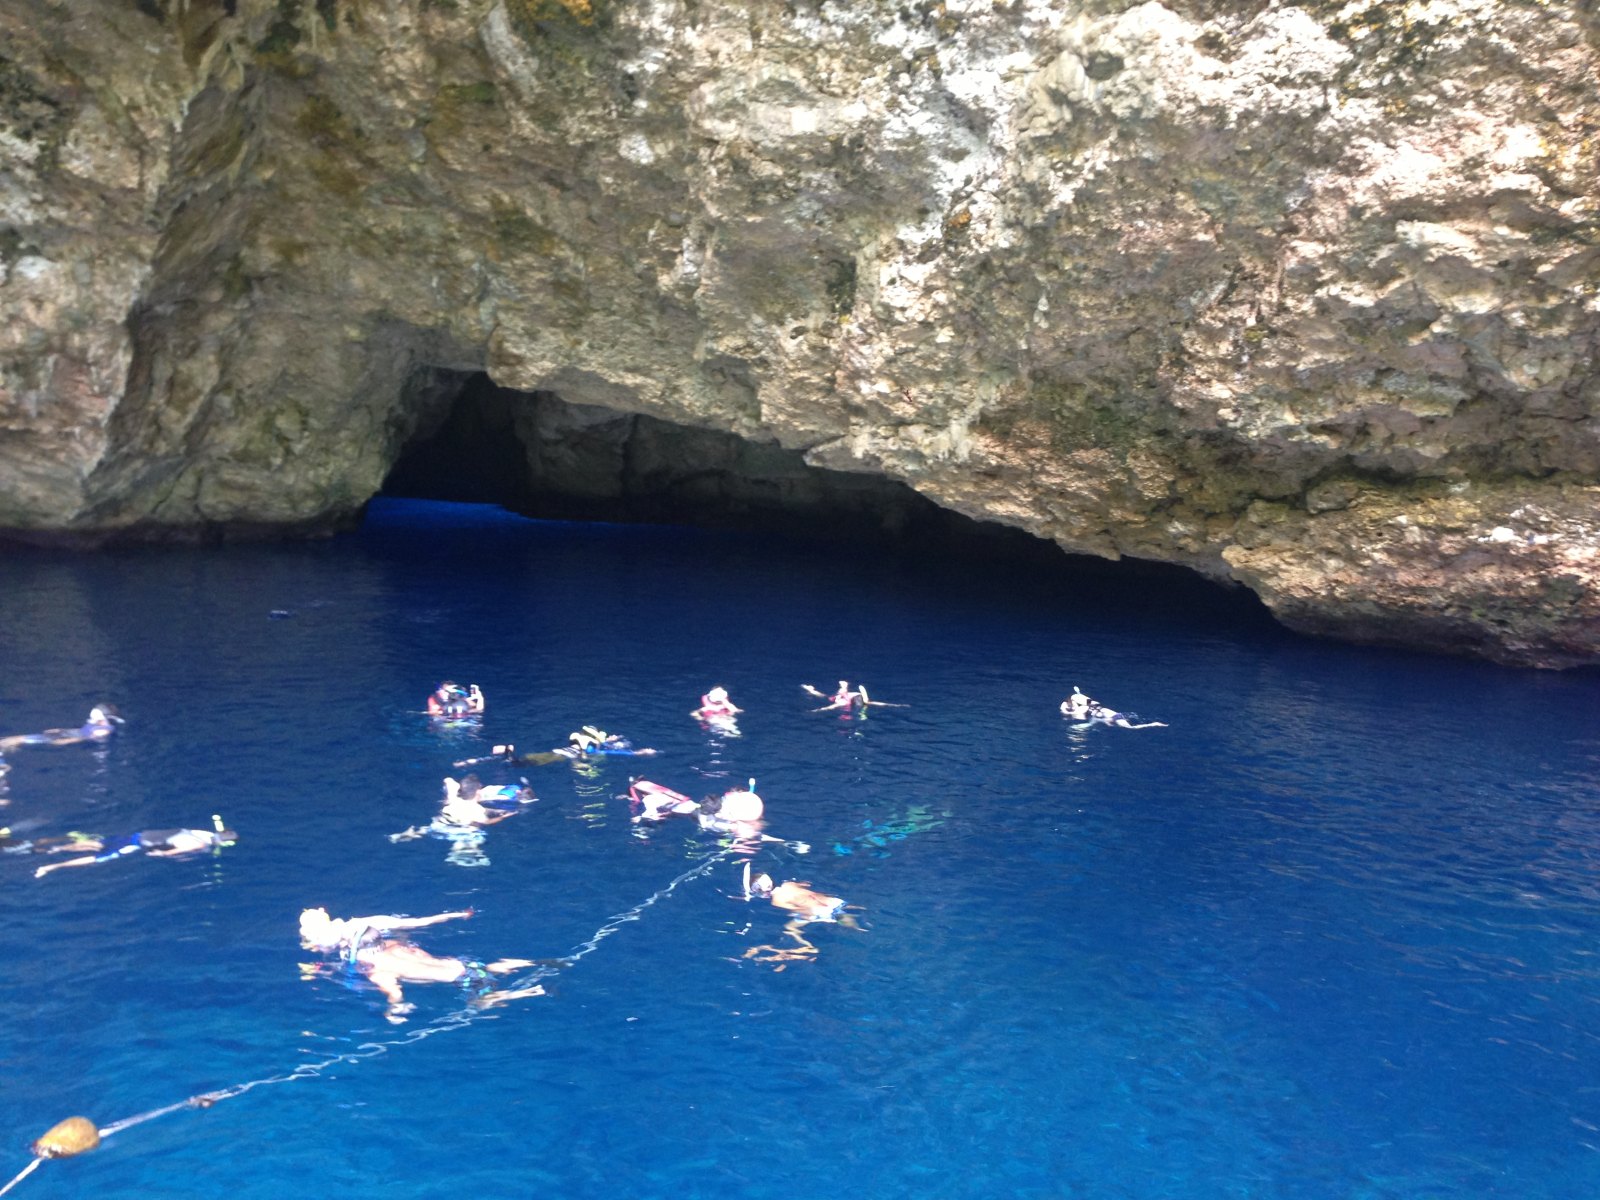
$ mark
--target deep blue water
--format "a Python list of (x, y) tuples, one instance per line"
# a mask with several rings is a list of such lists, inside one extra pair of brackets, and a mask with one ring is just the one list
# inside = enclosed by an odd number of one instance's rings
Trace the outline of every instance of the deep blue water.
[[(376, 1044), (389, 1050), (139, 1125), (23, 1181), (16, 1196), (665, 1197), (1575, 1197), (1600, 1188), (1600, 680), (1314, 643), (1278, 631), (1249, 608), (1166, 583), (1046, 579), (1017, 570), (828, 553), (737, 535), (524, 522), (487, 510), (383, 501), (362, 533), (313, 544), (66, 554), (9, 551), (0, 563), (0, 734), (77, 723), (95, 700), (116, 702), (129, 722), (113, 746), (16, 751), (0, 821), (40, 834), (206, 825), (215, 811), (242, 833), (238, 847), (195, 861), (123, 860), (34, 880), (30, 856), (0, 855), (0, 1185), (26, 1163), (28, 1141), (70, 1113), (105, 1123)], [(374, 992), (300, 975), (295, 915), (318, 902), (340, 915), (476, 907), (477, 917), (417, 934), (430, 950), (472, 957), (565, 955), (699, 863), (707, 868), (612, 930), (534, 998), (463, 1021), (460, 991), (414, 985), (411, 1022), (391, 1027)], [(740, 956), (782, 935), (778, 911), (736, 901), (739, 863), (687, 821), (637, 831), (619, 795), (631, 770), (697, 796), (755, 776), (774, 833), (812, 846), (762, 851), (758, 865), (850, 899), (862, 928), (811, 926), (819, 957), (778, 971)], [(449, 762), (503, 740), (550, 747), (587, 722), (662, 749), (655, 761), (528, 768), (541, 802), (488, 834), (485, 866), (455, 866), (437, 840), (393, 845), (383, 836), (432, 815)], [(482, 684), (491, 706), (479, 730), (437, 731), (415, 710), (443, 677)], [(811, 713), (799, 682), (828, 687), (843, 675), (906, 707), (854, 721)], [(1073, 731), (1055, 709), (1073, 685), (1170, 728)], [(738, 739), (709, 735), (685, 714), (717, 682), (746, 710)]]

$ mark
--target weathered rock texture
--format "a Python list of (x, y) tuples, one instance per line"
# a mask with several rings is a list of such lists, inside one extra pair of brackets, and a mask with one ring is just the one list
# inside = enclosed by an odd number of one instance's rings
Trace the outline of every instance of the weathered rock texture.
[(0, 33), (0, 528), (38, 534), (328, 525), (360, 511), (436, 402), (439, 373), (486, 371), (499, 386), (776, 445), (819, 467), (886, 475), (957, 511), (1026, 528), (1073, 551), (1171, 561), (1248, 584), (1291, 626), (1339, 636), (1479, 653), (1504, 662), (1561, 666), (1600, 660), (1600, 440), (1597, 24), (1587, 0), (1084, 3), (723, 3), (719, 0), (5, 0)]

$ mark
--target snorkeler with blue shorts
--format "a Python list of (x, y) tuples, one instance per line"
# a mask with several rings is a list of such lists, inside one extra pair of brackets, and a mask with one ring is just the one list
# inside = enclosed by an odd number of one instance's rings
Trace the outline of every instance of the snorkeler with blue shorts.
[(81, 727), (47, 729), (39, 733), (0, 737), (0, 753), (26, 746), (64, 746), (77, 744), (101, 742), (109, 739), (115, 731), (116, 726), (126, 723), (111, 705), (102, 704), (91, 708), (87, 721)]
[(226, 828), (219, 817), (213, 816), (214, 830), (183, 828), (140, 832), (133, 834), (123, 842), (108, 849), (101, 843), (97, 852), (40, 867), (35, 872), (35, 878), (42, 878), (47, 874), (63, 868), (89, 866), (140, 853), (156, 857), (184, 857), (208, 851), (215, 851), (235, 845), (239, 836), (233, 830)]

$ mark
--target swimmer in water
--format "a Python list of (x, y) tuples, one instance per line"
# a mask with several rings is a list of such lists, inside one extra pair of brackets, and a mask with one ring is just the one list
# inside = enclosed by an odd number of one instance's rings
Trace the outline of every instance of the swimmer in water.
[(760, 962), (778, 962), (780, 972), (789, 961), (814, 959), (820, 951), (804, 936), (803, 927), (811, 923), (830, 923), (860, 929), (853, 917), (845, 913), (846, 903), (842, 898), (817, 892), (806, 883), (798, 881), (774, 882), (770, 875), (763, 873), (752, 880), (750, 866), (745, 863), (743, 879), (745, 900), (766, 899), (775, 906), (792, 914), (783, 932), (797, 944), (791, 948), (769, 945), (754, 946), (747, 949), (743, 958)]
[(577, 762), (603, 756), (653, 756), (660, 752), (652, 748), (635, 748), (629, 739), (620, 735), (609, 734), (587, 724), (579, 731), (569, 734), (569, 744), (551, 750), (519, 753), (515, 745), (510, 743), (493, 745), (490, 754), (456, 761), (453, 766), (460, 768), (500, 761), (516, 766), (540, 766), (562, 761)]
[(98, 852), (39, 867), (35, 872), (35, 878), (41, 878), (54, 871), (66, 868), (83, 867), (141, 853), (156, 857), (186, 857), (235, 845), (239, 835), (224, 826), (219, 817), (213, 816), (214, 830), (192, 829), (175, 829), (143, 831), (134, 834), (121, 844), (105, 849), (102, 841)]
[(444, 800), (439, 814), (426, 826), (412, 826), (402, 832), (389, 835), (391, 841), (396, 842), (417, 838), (433, 833), (449, 836), (483, 829), (514, 816), (518, 807), (538, 800), (524, 780), (523, 786), (501, 785), (486, 789), (475, 774), (469, 774), (459, 781), (449, 777), (443, 780)]
[(628, 798), (642, 810), (630, 819), (636, 824), (642, 821), (661, 821), (672, 815), (690, 815), (700, 812), (700, 806), (688, 796), (650, 781), (635, 778), (630, 780)]
[(750, 779), (746, 788), (731, 789), (719, 796), (708, 796), (697, 806), (696, 815), (701, 829), (728, 836), (729, 848), (747, 855), (754, 852), (763, 843), (780, 844), (797, 853), (809, 853), (810, 847), (807, 843), (778, 837), (764, 832), (764, 801), (755, 791), (755, 779)]
[(719, 685), (712, 688), (701, 697), (700, 706), (688, 715), (703, 720), (729, 720), (738, 714), (744, 711), (732, 703), (725, 688)]
[(570, 734), (568, 746), (555, 749), (553, 753), (572, 759), (609, 755), (630, 756), (650, 756), (660, 752), (652, 748), (635, 748), (629, 739), (620, 735), (609, 734), (591, 725), (585, 725), (578, 731)]
[(747, 788), (730, 790), (720, 795), (707, 796), (698, 806), (697, 819), (702, 829), (726, 835), (731, 839), (731, 848), (746, 854), (753, 853), (764, 840), (776, 842), (782, 840), (766, 834), (763, 826), (764, 802), (754, 790), (755, 781), (751, 778)]
[(36, 734), (12, 735), (0, 738), (0, 754), (20, 747), (41, 745), (58, 746), (102, 742), (110, 738), (118, 725), (125, 723), (110, 704), (101, 704), (91, 709), (86, 723), (79, 727), (48, 729)]
[(828, 695), (809, 684), (801, 684), (802, 689), (811, 695), (829, 702), (812, 712), (849, 711), (858, 708), (864, 712), (868, 707), (908, 707), (905, 705), (875, 700), (870, 697), (864, 684), (852, 689), (847, 680), (839, 680), (835, 693)]
[(451, 681), (445, 681), (428, 697), (426, 708), (428, 715), (435, 717), (461, 717), (483, 714), (485, 707), (485, 698), (479, 686), (474, 684), (464, 689)]
[(104, 841), (101, 837), (76, 831), (60, 836), (50, 836), (34, 838), (18, 836), (12, 828), (0, 828), (0, 853), (20, 854), (24, 853), (45, 854), (98, 852), (104, 848)]
[(1083, 724), (1099, 723), (1127, 729), (1140, 729), (1156, 727), (1167, 727), (1165, 723), (1157, 721), (1141, 722), (1135, 714), (1118, 712), (1093, 700), (1075, 686), (1072, 695), (1061, 703), (1060, 710), (1065, 717)]
[(755, 781), (751, 778), (747, 788), (730, 790), (719, 796), (707, 796), (699, 807), (702, 824), (718, 828), (724, 828), (731, 824), (760, 822), (764, 814), (764, 801), (754, 790)]
[[(473, 916), (471, 909), (418, 918), (391, 915), (333, 919), (323, 907), (303, 910), (298, 923), (303, 947), (325, 954), (335, 954), (379, 989), (386, 999), (385, 1017), (392, 1023), (401, 1024), (415, 1007), (404, 1000), (402, 983), (458, 983), (471, 990), (473, 1005), (486, 1008), (518, 998), (544, 995), (540, 985), (516, 989), (492, 989), (489, 984), (492, 977), (539, 965), (536, 959), (503, 959), (485, 964), (459, 958), (434, 956), (407, 940), (388, 935)], [(304, 964), (302, 970), (312, 975), (337, 969), (333, 963)]]

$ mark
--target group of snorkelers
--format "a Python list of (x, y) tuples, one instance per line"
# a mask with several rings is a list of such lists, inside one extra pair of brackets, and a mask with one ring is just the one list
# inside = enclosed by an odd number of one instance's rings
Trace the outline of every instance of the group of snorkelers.
[[(497, 977), (534, 965), (563, 965), (563, 960), (502, 959), (487, 963), (435, 955), (414, 944), (407, 932), (472, 915), (470, 909), (427, 917), (381, 916), (335, 919), (323, 908), (307, 908), (300, 916), (301, 945), (325, 957), (301, 967), (306, 977), (351, 971), (376, 987), (385, 999), (385, 1018), (398, 1024), (413, 1010), (404, 993), (405, 983), (457, 983), (469, 989), (474, 1005), (485, 1006), (543, 993), (541, 986), (501, 987)], [(436, 835), (453, 843), (450, 860), (460, 865), (482, 865), (488, 860), (474, 857), (488, 828), (505, 820), (538, 799), (524, 777), (516, 784), (485, 784), (475, 773), (443, 779), (443, 803), (434, 819), (388, 836), (393, 843)], [(658, 784), (633, 778), (627, 794), (638, 810), (635, 823), (693, 813), (702, 828), (726, 839), (725, 846), (750, 855), (761, 843), (782, 841), (763, 832), (764, 803), (753, 782), (698, 801)], [(776, 882), (765, 872), (752, 881), (747, 863), (740, 895), (743, 900), (764, 900), (790, 915), (785, 929), (791, 944), (750, 947), (745, 957), (779, 964), (815, 955), (816, 948), (800, 930), (813, 921), (846, 921), (843, 899), (814, 892), (802, 881)], [(640, 756), (657, 752), (586, 724), (551, 751), (520, 755), (511, 743), (495, 744), (490, 755), (459, 761), (457, 767), (492, 762), (510, 765), (538, 765), (563, 759), (575, 762), (605, 755)], [(708, 690), (691, 716), (731, 719), (741, 712), (721, 686)], [(432, 697), (472, 696), (482, 712), (482, 690), (445, 684)], [(792, 841), (789, 845), (803, 853), (808, 847)]]
[[(142, 830), (118, 839), (75, 831), (62, 836), (28, 837), (10, 828), (0, 829), (0, 852), (15, 854), (71, 854), (75, 856), (39, 867), (33, 873), (38, 879), (60, 869), (90, 866), (137, 854), (155, 857), (188, 857), (234, 845), (238, 835), (224, 825), (220, 817), (212, 815), (213, 828)], [(109, 703), (92, 706), (86, 722), (77, 727), (47, 729), (38, 733), (0, 737), (0, 754), (24, 747), (90, 745), (106, 743), (125, 720)], [(0, 758), (0, 775), (7, 767)]]
[[(406, 938), (406, 932), (473, 915), (470, 909), (426, 917), (384, 916), (334, 919), (323, 908), (307, 908), (299, 917), (302, 946), (329, 957), (301, 967), (307, 975), (353, 970), (385, 996), (387, 1020), (402, 1022), (413, 1007), (404, 1000), (403, 983), (459, 983), (470, 989), (474, 1003), (485, 1006), (543, 993), (542, 987), (502, 988), (493, 985), (497, 977), (553, 960), (501, 959), (486, 963), (431, 954)], [(763, 900), (788, 914), (785, 945), (750, 946), (744, 958), (780, 964), (815, 957), (818, 948), (804, 936), (804, 926), (818, 922), (853, 925), (843, 899), (816, 891), (804, 880), (775, 881), (767, 872), (752, 877), (750, 857), (763, 842), (784, 842), (763, 832), (765, 805), (753, 781), (698, 801), (662, 785), (634, 777), (626, 795), (635, 807), (634, 824), (692, 815), (702, 828), (727, 838), (745, 856), (739, 899)], [(235, 845), (238, 835), (213, 814), (211, 829), (142, 830), (119, 840), (76, 832), (57, 837), (21, 838), (9, 829), (0, 829), (0, 853), (73, 854), (35, 869), (38, 879), (63, 868), (88, 866), (138, 854), (160, 857), (187, 857)], [(474, 773), (445, 779), (441, 811), (428, 823), (389, 836), (396, 842), (433, 835), (477, 845), (488, 827), (505, 820), (538, 798), (526, 782), (486, 785)], [(495, 761), (513, 765), (586, 760), (601, 756), (649, 756), (658, 752), (586, 724), (553, 750), (519, 755), (512, 743), (494, 745), (491, 755), (457, 762), (456, 766)], [(6, 769), (3, 754), (24, 747), (104, 743), (124, 720), (109, 704), (93, 706), (84, 725), (0, 738), (0, 776)], [(430, 717), (452, 719), (482, 716), (485, 696), (476, 684), (463, 688), (447, 680), (429, 695), (426, 708)], [(1073, 722), (1139, 729), (1163, 726), (1102, 705), (1076, 688), (1059, 710)], [(803, 691), (827, 702), (814, 712), (864, 713), (870, 707), (905, 707), (872, 699), (864, 686), (841, 680), (831, 695), (805, 683)], [(721, 685), (710, 688), (690, 715), (723, 728), (742, 712)], [(804, 843), (786, 842), (801, 853)]]

